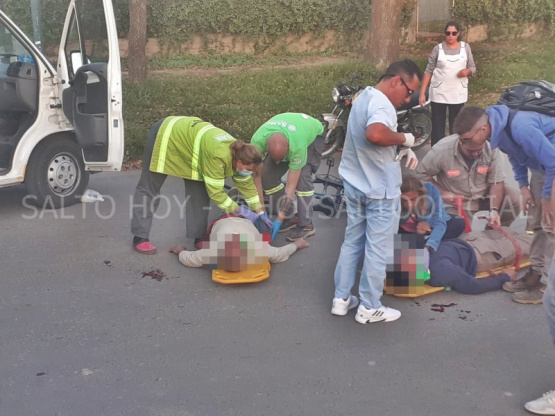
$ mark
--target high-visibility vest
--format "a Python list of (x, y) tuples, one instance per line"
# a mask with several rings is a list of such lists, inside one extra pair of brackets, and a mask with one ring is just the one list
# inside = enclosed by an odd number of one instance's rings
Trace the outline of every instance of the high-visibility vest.
[(156, 138), (149, 167), (150, 171), (197, 181), (204, 181), (209, 196), (224, 212), (231, 212), (236, 210), (238, 205), (228, 197), (224, 190), (225, 179), (231, 176), (236, 187), (244, 196), (246, 201), (253, 210), (261, 209), (260, 199), (252, 178), (239, 176), (233, 167), (231, 153), (229, 147), (236, 139), (228, 133), (197, 117), (184, 117), (172, 116), (166, 118), (161, 125)]

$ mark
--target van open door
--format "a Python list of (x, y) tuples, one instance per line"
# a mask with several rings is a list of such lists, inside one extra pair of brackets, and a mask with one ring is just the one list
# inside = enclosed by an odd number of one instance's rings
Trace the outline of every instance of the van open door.
[(58, 55), (57, 70), (60, 81), (63, 113), (74, 126), (76, 139), (83, 151), (86, 170), (105, 171), (121, 169), (124, 153), (124, 129), (122, 115), (122, 91), (119, 47), (114, 14), (111, 0), (71, 0), (67, 14)]

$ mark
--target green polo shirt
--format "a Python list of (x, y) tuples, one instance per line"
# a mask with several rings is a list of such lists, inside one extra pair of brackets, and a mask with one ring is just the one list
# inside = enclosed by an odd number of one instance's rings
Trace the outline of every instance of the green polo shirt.
[(269, 137), (275, 133), (282, 133), (286, 137), (289, 144), (289, 149), (287, 154), (283, 161), (289, 162), (289, 170), (300, 170), (307, 164), (307, 149), (313, 142), (316, 137), (323, 133), (323, 126), (320, 121), (312, 117), (302, 113), (284, 113), (275, 116), (263, 124), (254, 134), (251, 140), (251, 144), (257, 146), (263, 154), (267, 153), (267, 142)]

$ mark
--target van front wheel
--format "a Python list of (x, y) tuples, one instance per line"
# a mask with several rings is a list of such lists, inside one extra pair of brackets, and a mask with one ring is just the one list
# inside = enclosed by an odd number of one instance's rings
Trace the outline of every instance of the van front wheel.
[(38, 145), (32, 153), (27, 167), (25, 180), (26, 188), (31, 196), (29, 202), (37, 206), (47, 208), (59, 208), (76, 204), (82, 195), (88, 183), (89, 175), (85, 170), (81, 149), (75, 142), (67, 139), (51, 140)]

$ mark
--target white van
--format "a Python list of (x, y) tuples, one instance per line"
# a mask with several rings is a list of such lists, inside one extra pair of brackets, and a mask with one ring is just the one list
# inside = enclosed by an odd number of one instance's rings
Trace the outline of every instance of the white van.
[(56, 50), (41, 52), (29, 38), (0, 10), (0, 188), (24, 183), (30, 195), (27, 200), (35, 205), (56, 208), (77, 203), (88, 183), (90, 172), (121, 170), (124, 152), (124, 129), (122, 115), (122, 92), (120, 58), (115, 21), (111, 0), (70, 0), (55, 65), (46, 58), (56, 58)]

